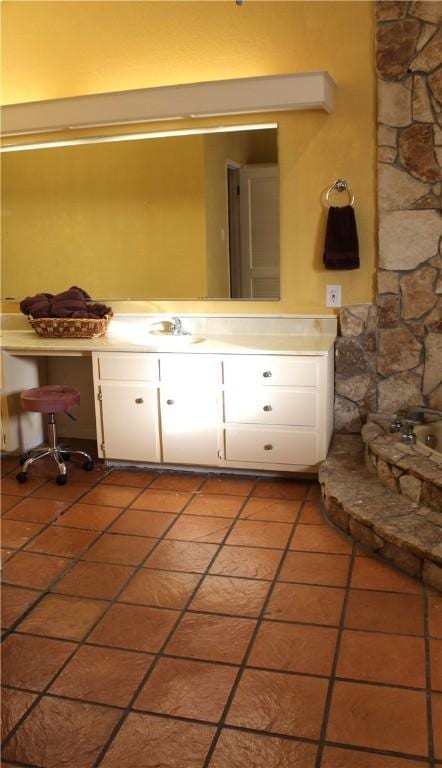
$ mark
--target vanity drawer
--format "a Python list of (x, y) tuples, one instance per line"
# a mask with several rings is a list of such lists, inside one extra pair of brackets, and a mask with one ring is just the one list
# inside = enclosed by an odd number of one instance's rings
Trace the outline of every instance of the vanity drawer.
[(316, 463), (318, 454), (317, 441), (317, 433), (313, 431), (268, 429), (256, 430), (249, 430), (237, 428), (226, 428), (225, 433), (225, 457), (227, 461), (248, 462), (255, 462), (261, 464), (271, 464), (312, 465)]
[(98, 364), (99, 376), (101, 380), (128, 381), (158, 381), (158, 359), (156, 355), (140, 353), (139, 354), (101, 355), (98, 358)]
[(283, 386), (302, 386), (316, 387), (318, 383), (318, 361), (316, 357), (295, 357), (259, 355), (260, 356), (251, 355), (238, 357), (225, 358), (223, 362), (224, 382), (227, 385), (231, 384), (236, 386), (246, 384), (252, 386), (270, 385)]
[(224, 397), (225, 421), (261, 424), (270, 424), (308, 426), (315, 426), (317, 422), (317, 401), (318, 395), (316, 389), (285, 389), (277, 387), (262, 387), (255, 390), (244, 389), (236, 390), (225, 390)]

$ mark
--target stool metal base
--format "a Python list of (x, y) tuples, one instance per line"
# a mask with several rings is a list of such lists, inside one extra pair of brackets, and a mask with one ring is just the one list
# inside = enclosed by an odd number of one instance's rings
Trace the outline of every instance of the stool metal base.
[(48, 413), (48, 445), (43, 447), (31, 450), (28, 454), (37, 454), (33, 456), (28, 456), (22, 464), (21, 471), (17, 476), (18, 482), (25, 482), (27, 478), (26, 474), (30, 466), (41, 459), (51, 457), (57, 465), (58, 473), (56, 480), (57, 484), (65, 484), (67, 477), (67, 469), (63, 454), (76, 455), (81, 456), (85, 460), (83, 466), (85, 470), (89, 470), (93, 468), (93, 461), (91, 457), (87, 452), (80, 450), (72, 450), (68, 448), (62, 448), (57, 442), (55, 415), (54, 413)]
[(46, 448), (34, 449), (29, 453), (36, 453), (36, 455), (28, 458), (25, 461), (22, 465), (22, 472), (26, 473), (29, 467), (34, 463), (39, 460), (49, 456), (56, 462), (58, 469), (60, 475), (67, 475), (67, 467), (62, 455), (64, 453), (68, 453), (71, 455), (78, 455), (83, 457), (86, 463), (87, 462), (93, 463), (90, 455), (83, 451), (79, 450), (74, 450), (66, 448), (62, 448), (59, 446)]

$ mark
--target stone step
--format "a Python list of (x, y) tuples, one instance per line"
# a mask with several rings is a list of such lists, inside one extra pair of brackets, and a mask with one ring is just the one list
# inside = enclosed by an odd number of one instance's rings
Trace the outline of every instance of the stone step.
[(367, 470), (364, 459), (364, 445), (359, 435), (335, 435), (329, 455), (319, 470), (319, 477), (325, 514), (339, 528), (410, 575), (421, 579), (426, 583), (442, 591), (442, 513), (413, 501), (385, 486), (378, 477)]
[(403, 494), (413, 501), (432, 508), (439, 513), (442, 525), (442, 456), (439, 451), (432, 450), (419, 442), (408, 445), (402, 441), (400, 435), (390, 433), (389, 428), (391, 417), (386, 420), (378, 415), (372, 415), (368, 423), (364, 425), (361, 434), (362, 439), (366, 446), (365, 458), (368, 469), (376, 472), (380, 480), (392, 490)]

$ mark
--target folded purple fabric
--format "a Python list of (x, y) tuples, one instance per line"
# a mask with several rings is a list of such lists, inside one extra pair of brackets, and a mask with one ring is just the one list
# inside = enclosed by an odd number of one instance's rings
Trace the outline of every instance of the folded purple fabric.
[(20, 308), (22, 312), (35, 318), (52, 317), (57, 318), (103, 318), (105, 315), (112, 314), (111, 308), (101, 303), (91, 301), (88, 293), (77, 286), (73, 286), (67, 290), (56, 295), (41, 293), (31, 297), (27, 297), (21, 301)]
[(90, 317), (90, 313), (86, 311), (79, 310), (71, 313), (70, 317), (75, 318), (80, 318), (78, 319), (84, 318), (88, 318)]
[(102, 303), (94, 303), (88, 302), (88, 308), (90, 317), (95, 317), (102, 318), (106, 315), (112, 314), (112, 309)]
[(27, 297), (20, 302), (20, 310), (26, 315), (31, 315), (36, 318), (45, 317), (49, 316), (51, 309), (51, 301), (52, 297), (47, 294), (41, 293), (31, 297)]
[(83, 289), (77, 286), (73, 286), (68, 290), (71, 291), (75, 290), (80, 292), (86, 300), (90, 300), (91, 298), (89, 294)]
[(51, 314), (52, 317), (68, 317), (72, 316), (72, 313), (80, 311), (87, 312), (86, 300), (81, 290), (74, 287), (66, 291), (58, 294), (52, 299)]

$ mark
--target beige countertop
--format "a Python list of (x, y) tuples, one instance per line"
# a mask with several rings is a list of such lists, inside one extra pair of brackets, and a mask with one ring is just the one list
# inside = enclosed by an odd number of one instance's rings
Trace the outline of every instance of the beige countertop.
[(104, 336), (93, 339), (50, 339), (37, 336), (33, 330), (4, 330), (1, 334), (1, 346), (7, 352), (21, 354), (85, 354), (95, 352), (129, 352), (215, 354), (252, 354), (323, 355), (328, 353), (333, 347), (335, 336), (326, 334), (284, 335), (269, 334), (251, 335), (234, 334), (230, 335), (193, 335), (178, 337), (162, 334), (156, 335), (125, 328), (115, 332), (107, 332)]

